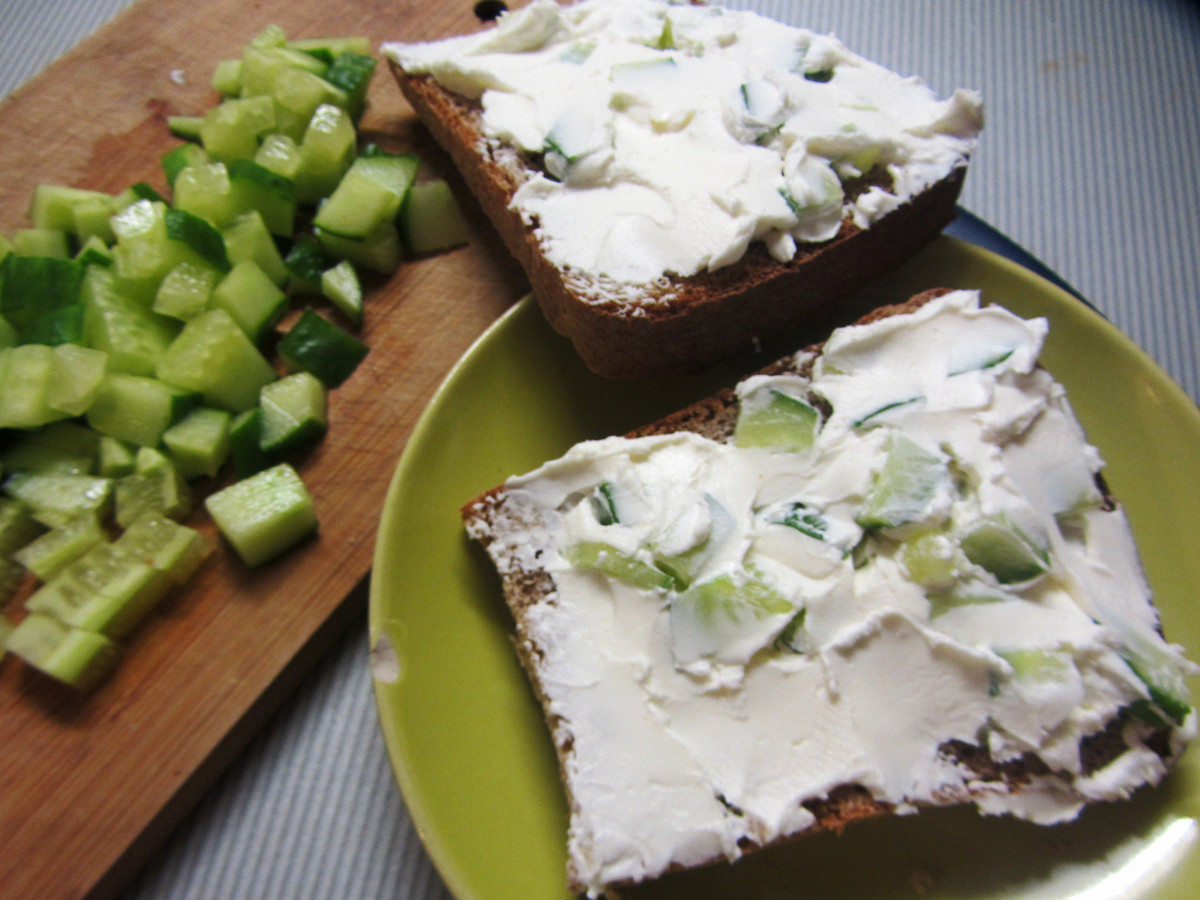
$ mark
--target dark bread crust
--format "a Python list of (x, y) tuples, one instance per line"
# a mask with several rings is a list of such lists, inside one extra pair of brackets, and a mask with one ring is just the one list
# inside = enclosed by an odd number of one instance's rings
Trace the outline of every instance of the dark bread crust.
[[(541, 683), (539, 666), (541, 651), (524, 627), (523, 614), (528, 607), (552, 597), (557, 589), (552, 576), (544, 570), (528, 571), (511, 567), (501, 573), (503, 594), (515, 620), (516, 631), (513, 642), (522, 666), (546, 715), (562, 771), (571, 750), (571, 735), (549, 711), (549, 699)], [(1018, 793), (1035, 779), (1055, 775), (1040, 758), (1032, 754), (1001, 762), (992, 759), (986, 747), (950, 740), (940, 748), (943, 754), (973, 774), (979, 789)], [(717, 441), (731, 440), (738, 411), (734, 387), (728, 387), (687, 407), (625, 434), (629, 438), (689, 431)], [(875, 799), (863, 785), (843, 783), (824, 796), (802, 804), (817, 818), (814, 825), (771, 845), (784, 844), (822, 832), (840, 833), (851, 822), (893, 813), (894, 805)], [(484, 492), (462, 507), (461, 514), (471, 536), (488, 549), (496, 539), (495, 523), (513, 519), (506, 507), (503, 484)], [(1090, 774), (1111, 763), (1127, 749), (1122, 733), (1127, 721), (1123, 716), (1112, 720), (1105, 729), (1084, 739), (1080, 747), (1082, 770)], [(808, 374), (824, 343), (818, 343), (760, 369), (758, 374)], [(912, 312), (933, 299), (951, 291), (941, 287), (914, 296), (904, 303), (876, 308), (854, 324), (865, 324), (895, 315)], [(972, 801), (972, 791), (967, 789), (947, 790), (937, 798), (936, 805), (954, 805)], [(1165, 759), (1170, 757), (1168, 731), (1157, 732), (1148, 743)], [(586, 887), (573, 872), (568, 872), (571, 890), (582, 891)], [(1109, 509), (1117, 505), (1103, 483), (1099, 484)], [(748, 853), (765, 847), (745, 841), (740, 848)], [(624, 885), (612, 885), (611, 898)], [(568, 789), (568, 804), (575, 805)]]
[(480, 105), (439, 87), (430, 76), (408, 75), (393, 61), (390, 67), (405, 97), (438, 142), (448, 151), (467, 184), (526, 273), (543, 313), (553, 328), (570, 339), (587, 366), (598, 374), (619, 379), (691, 372), (754, 345), (760, 340), (803, 323), (816, 311), (858, 290), (871, 280), (897, 267), (952, 222), (967, 168), (961, 167), (866, 230), (859, 229), (847, 218), (833, 240), (799, 246), (795, 258), (785, 264), (773, 259), (761, 243), (754, 243), (740, 261), (655, 288), (654, 293), (669, 292), (673, 297), (644, 307), (632, 316), (627, 305), (583, 297), (580, 279), (550, 263), (542, 253), (536, 233), (509, 204), (523, 174), (491, 152), (479, 130)]

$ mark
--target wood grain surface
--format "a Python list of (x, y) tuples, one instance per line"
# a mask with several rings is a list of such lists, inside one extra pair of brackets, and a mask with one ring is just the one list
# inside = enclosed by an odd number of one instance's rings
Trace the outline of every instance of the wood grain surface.
[[(318, 536), (277, 564), (249, 573), (223, 545), (194, 582), (172, 598), (135, 634), (115, 675), (91, 696), (77, 696), (7, 657), (0, 668), (0, 894), (6, 898), (110, 897), (126, 883), (346, 625), (365, 614), (365, 586), (381, 507), (395, 463), (419, 414), (451, 365), (493, 319), (527, 291), (524, 278), (457, 179), (449, 163), (416, 121), (381, 63), (362, 124), (365, 137), (391, 149), (414, 149), (426, 162), (425, 173), (448, 178), (473, 226), (470, 245), (436, 257), (406, 262), (395, 276), (369, 284), (363, 333), (371, 352), (358, 370), (331, 398), (329, 435), (297, 465), (314, 496), (321, 525)], [(0, 231), (22, 228), (31, 188), (43, 181), (117, 191), (140, 179), (165, 189), (158, 158), (172, 145), (164, 117), (200, 114), (218, 100), (207, 84), (216, 61), (239, 54), (241, 46), (269, 23), (280, 24), (291, 38), (361, 34), (373, 41), (420, 40), (474, 29), (473, 0), (358, 0), (344, 4), (310, 0), (142, 0), (0, 104)]]

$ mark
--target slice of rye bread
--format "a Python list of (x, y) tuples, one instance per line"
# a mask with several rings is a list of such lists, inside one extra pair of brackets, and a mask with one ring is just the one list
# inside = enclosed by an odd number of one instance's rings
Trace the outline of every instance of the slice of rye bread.
[[(470, 536), (486, 548), (498, 564), (504, 597), (515, 621), (514, 648), (544, 713), (555, 745), (562, 775), (572, 748), (572, 736), (550, 711), (550, 700), (542, 684), (538, 662), (542, 651), (523, 626), (524, 611), (556, 592), (553, 576), (544, 570), (522, 569), (503, 547), (493, 546), (498, 535), (522, 526), (506, 510), (504, 485), (497, 485), (463, 505), (461, 514)], [(734, 387), (728, 387), (683, 409), (628, 433), (629, 438), (689, 431), (720, 442), (731, 441), (737, 417), (737, 402)], [(993, 759), (986, 747), (955, 740), (942, 745), (941, 751), (977, 776), (977, 783), (1018, 795), (1034, 779), (1055, 773), (1033, 753), (1006, 762)], [(768, 846), (783, 844), (822, 832), (840, 833), (850, 822), (894, 813), (894, 805), (877, 800), (860, 783), (835, 786), (825, 797), (812, 799), (802, 805), (815, 816), (815, 824)], [(1109, 765), (1128, 749), (1122, 734), (1128, 715), (1124, 713), (1087, 738), (1079, 745), (1083, 772), (1088, 775)], [(762, 368), (757, 374), (809, 374), (822, 342)], [(904, 303), (881, 307), (860, 318), (856, 324), (865, 324), (894, 315), (911, 312), (949, 290), (936, 288), (914, 296)], [(1156, 732), (1147, 743), (1164, 760), (1171, 759), (1170, 728)], [(935, 805), (948, 806), (972, 802), (972, 794), (965, 789), (943, 791)], [(1107, 509), (1115, 509), (1117, 504), (1100, 476), (1096, 477)], [(582, 891), (585, 887), (572, 872), (568, 872), (571, 890)], [(744, 839), (740, 847), (744, 853), (765, 848)], [(611, 897), (627, 885), (612, 885)], [(568, 795), (569, 808), (574, 808), (574, 800)]]
[[(510, 201), (518, 188), (540, 165), (541, 161), (489, 143), (480, 131), (481, 105), (443, 88), (430, 76), (408, 74), (392, 60), (390, 67), (405, 97), (437, 141), (448, 151), (468, 187), (523, 268), (546, 319), (555, 330), (569, 338), (589, 369), (606, 377), (629, 378), (686, 373), (756, 345), (758, 341), (805, 322), (816, 311), (900, 265), (951, 223), (967, 169), (960, 167), (865, 230), (846, 217), (837, 236), (826, 242), (799, 245), (795, 257), (785, 264), (773, 258), (761, 242), (754, 242), (741, 260), (723, 267), (647, 288), (647, 293), (671, 298), (633, 308), (625, 301), (604, 300), (605, 288), (598, 280), (557, 267), (542, 254), (537, 230), (527, 225)], [(873, 185), (891, 186), (886, 174), (877, 170), (845, 187), (851, 197)]]

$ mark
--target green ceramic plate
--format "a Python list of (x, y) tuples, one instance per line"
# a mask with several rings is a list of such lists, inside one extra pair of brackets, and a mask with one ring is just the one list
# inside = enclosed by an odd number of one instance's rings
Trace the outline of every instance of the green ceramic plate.
[[(627, 383), (605, 381), (586, 373), (567, 342), (548, 329), (535, 306), (525, 299), (498, 321), (461, 360), (426, 410), (399, 462), (384, 509), (371, 579), (370, 624), (377, 704), (391, 761), (412, 817), (449, 889), (462, 900), (541, 900), (564, 897), (566, 809), (548, 733), (509, 642), (511, 624), (492, 567), (463, 534), (457, 510), (480, 491), (560, 454), (576, 441), (624, 431), (674, 410), (818, 335), (796, 335), (697, 378)], [(859, 823), (840, 837), (823, 836), (689, 875), (669, 877), (633, 896), (695, 898), (985, 898), (1155, 898), (1200, 896), (1200, 751), (1194, 748), (1168, 782), (1127, 802), (1091, 809), (1070, 825), (1046, 829), (1003, 818), (981, 818), (969, 809), (932, 810), (916, 816)], [(1133, 343), (1085, 305), (1012, 262), (945, 236), (842, 314), (849, 320), (874, 303), (900, 300), (929, 286), (974, 287), (1023, 316), (1045, 315), (1052, 324), (1043, 362), (1062, 381), (1081, 420), (1107, 460), (1108, 482), (1129, 511), (1169, 637), (1200, 653), (1200, 411)]]

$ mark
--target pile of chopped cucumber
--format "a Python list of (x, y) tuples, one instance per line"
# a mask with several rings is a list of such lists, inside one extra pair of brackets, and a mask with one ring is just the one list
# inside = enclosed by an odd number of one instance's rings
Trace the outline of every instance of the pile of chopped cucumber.
[(350, 376), (369, 350), (358, 334), (363, 324), (362, 271), (392, 274), (406, 255), (436, 252), (465, 242), (466, 230), (444, 181), (417, 181), (418, 157), (359, 146), (357, 128), (376, 63), (365, 37), (290, 41), (273, 25), (252, 39), (240, 56), (218, 63), (211, 83), (223, 98), (202, 116), (172, 116), (167, 125), (182, 142), (161, 158), (169, 198), (142, 181), (117, 195), (55, 184), (33, 189), (28, 226), (0, 239), (0, 608), (24, 594), (23, 608), (0, 616), (0, 646), (57, 680), (84, 690), (101, 681), (121, 655), (122, 643), (168, 591), (188, 580), (214, 549), (214, 540), (184, 523), (200, 496), (219, 533), (248, 567), (272, 560), (317, 530), (312, 498), (290, 460), (324, 437), (329, 393)]

